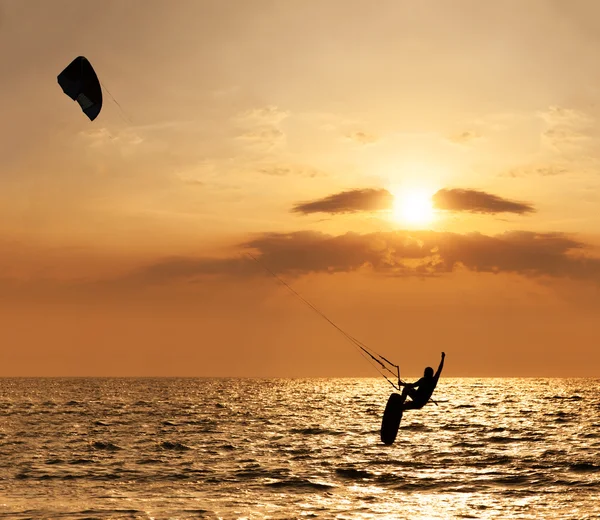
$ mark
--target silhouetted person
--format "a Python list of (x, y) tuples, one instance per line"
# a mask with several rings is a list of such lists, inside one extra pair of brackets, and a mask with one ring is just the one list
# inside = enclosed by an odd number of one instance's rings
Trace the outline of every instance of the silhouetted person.
[[(441, 361), (437, 371), (434, 376), (433, 368), (427, 366), (424, 371), (424, 376), (414, 383), (399, 383), (405, 387), (402, 394), (402, 410), (419, 409), (425, 406), (431, 397), (435, 389), (442, 370), (444, 365), (445, 353), (441, 352)], [(406, 396), (410, 396), (412, 400), (406, 401)]]

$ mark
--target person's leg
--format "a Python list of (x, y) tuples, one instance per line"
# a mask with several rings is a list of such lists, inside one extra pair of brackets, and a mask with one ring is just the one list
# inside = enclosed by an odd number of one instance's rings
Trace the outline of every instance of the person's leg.
[[(409, 387), (405, 387), (402, 396), (403, 398), (402, 403), (403, 401), (402, 409), (405, 410), (420, 408), (415, 404), (416, 393), (416, 389)], [(406, 396), (410, 396), (412, 400), (406, 401)]]
[(401, 394), (402, 401), (403, 403), (406, 399), (406, 398), (410, 393), (412, 389), (411, 387), (405, 386), (403, 389), (402, 396)]
[(403, 410), (409, 410), (420, 409), (424, 407), (427, 403), (424, 403), (418, 400), (410, 400), (412, 401), (408, 401), (403, 404)]

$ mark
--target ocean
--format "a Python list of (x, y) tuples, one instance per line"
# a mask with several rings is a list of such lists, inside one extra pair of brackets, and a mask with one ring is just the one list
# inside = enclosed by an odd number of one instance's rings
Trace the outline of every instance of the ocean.
[(0, 519), (291, 519), (300, 518), (373, 519), (494, 518), (600, 519), (600, 379), (459, 379), (442, 377), (433, 397), (437, 400), (421, 410), (406, 411), (395, 444), (386, 447), (378, 438), (382, 414), (392, 388), (383, 378), (337, 379), (198, 379), (0, 378)]

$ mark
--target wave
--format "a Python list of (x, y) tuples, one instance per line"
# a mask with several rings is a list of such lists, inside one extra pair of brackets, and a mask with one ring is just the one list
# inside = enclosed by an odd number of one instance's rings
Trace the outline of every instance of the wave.
[(421, 432), (430, 431), (430, 427), (424, 424), (420, 423), (413, 423), (411, 424), (405, 425), (401, 425), (401, 429), (407, 431), (417, 432)]
[(290, 433), (296, 434), (309, 435), (344, 435), (345, 432), (336, 431), (318, 427), (311, 427), (307, 428), (294, 428), (290, 430)]
[(160, 442), (159, 447), (164, 450), (179, 451), (187, 451), (192, 449), (192, 448), (180, 442), (165, 441), (161, 443)]
[(580, 462), (578, 463), (574, 463), (569, 466), (569, 470), (576, 472), (600, 472), (600, 465), (592, 463), (584, 462)]
[(122, 449), (122, 448), (115, 444), (110, 442), (102, 441), (96, 441), (91, 444), (91, 446), (95, 449), (99, 450), (112, 451), (117, 451)]
[(521, 485), (527, 483), (531, 483), (531, 477), (524, 475), (507, 475), (489, 479), (482, 479), (482, 481), (490, 484), (513, 485)]
[(136, 464), (142, 465), (153, 464), (158, 464), (162, 462), (161, 460), (152, 458), (145, 458), (137, 461), (136, 460)]
[(293, 477), (283, 480), (266, 483), (265, 486), (273, 488), (290, 488), (293, 490), (303, 491), (307, 490), (315, 490), (324, 491), (336, 488), (336, 486), (332, 484), (321, 482), (314, 482), (308, 479), (297, 477)]
[(462, 441), (461, 441), (456, 443), (452, 444), (452, 447), (467, 448), (480, 448), (485, 446), (485, 443), (478, 442)]
[(125, 508), (123, 509), (87, 509), (80, 511), (74, 514), (81, 515), (101, 515), (101, 517), (105, 517), (105, 515), (109, 515), (111, 518), (115, 515), (127, 515), (127, 516), (135, 518), (138, 515), (143, 515), (145, 511), (134, 509)]
[(340, 476), (345, 478), (361, 480), (364, 479), (371, 478), (374, 476), (369, 471), (352, 468), (336, 468), (335, 473)]
[(584, 397), (578, 395), (568, 396), (555, 395), (551, 397), (547, 396), (542, 399), (547, 400), (565, 400), (576, 401), (584, 399), (582, 398)]
[(380, 483), (394, 483), (393, 489), (400, 491), (435, 491), (453, 489), (457, 486), (457, 482), (453, 480), (443, 480), (435, 478), (423, 478), (406, 480), (398, 484), (396, 483), (403, 478), (394, 475), (390, 475), (386, 477), (383, 476), (377, 479)]

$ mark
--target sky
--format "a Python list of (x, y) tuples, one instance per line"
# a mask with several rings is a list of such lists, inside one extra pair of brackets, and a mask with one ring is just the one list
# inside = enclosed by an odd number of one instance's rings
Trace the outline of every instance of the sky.
[[(379, 375), (350, 342), (264, 270), (266, 266), (348, 333), (400, 365), (404, 377), (418, 377), (426, 365), (437, 367), (442, 350), (447, 354), (444, 377), (597, 377), (600, 360), (600, 235), (600, 4), (594, 0), (475, 1), (337, 0), (161, 0), (0, 0), (0, 376), (370, 377)], [(88, 58), (102, 82), (104, 101), (99, 117), (91, 122), (57, 84), (57, 76), (77, 55)]]

